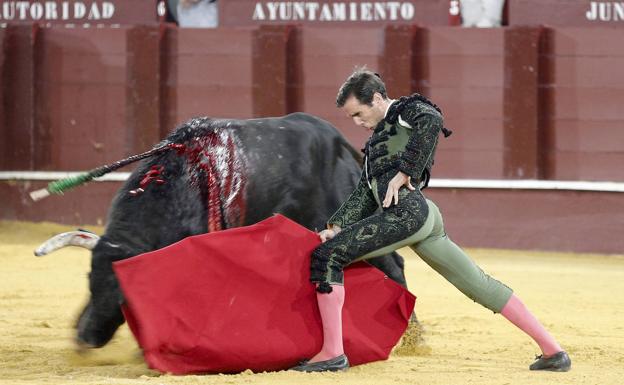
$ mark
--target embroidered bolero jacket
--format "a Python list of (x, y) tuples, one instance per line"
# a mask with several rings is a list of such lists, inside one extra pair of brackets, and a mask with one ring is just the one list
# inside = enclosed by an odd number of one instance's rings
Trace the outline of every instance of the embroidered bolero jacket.
[(403, 97), (392, 103), (385, 117), (376, 127), (364, 148), (365, 158), (364, 170), (357, 186), (349, 197), (328, 221), (328, 226), (333, 224), (345, 227), (373, 214), (380, 206), (379, 196), (384, 196), (389, 181), (400, 171), (411, 177), (411, 184), (422, 189), (427, 186), (431, 173), (440, 130), (447, 136), (452, 132), (444, 128), (441, 110), (427, 99), (418, 94), (407, 97)]

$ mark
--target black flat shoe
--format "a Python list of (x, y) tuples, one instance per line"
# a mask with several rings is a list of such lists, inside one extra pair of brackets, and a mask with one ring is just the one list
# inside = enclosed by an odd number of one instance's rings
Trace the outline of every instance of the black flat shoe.
[(571, 361), (568, 355), (565, 351), (562, 351), (544, 359), (543, 355), (536, 356), (537, 360), (528, 368), (531, 370), (542, 370), (555, 371), (562, 372), (569, 371), (571, 367)]
[(298, 365), (288, 370), (304, 372), (342, 371), (344, 371), (350, 367), (348, 359), (343, 353), (342, 355), (336, 357), (328, 360), (311, 363), (309, 363), (307, 359), (303, 361)]

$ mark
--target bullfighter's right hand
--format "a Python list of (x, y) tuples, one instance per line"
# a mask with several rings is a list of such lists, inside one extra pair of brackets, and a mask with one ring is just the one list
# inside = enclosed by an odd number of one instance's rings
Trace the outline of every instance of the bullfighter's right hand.
[(334, 238), (336, 234), (337, 234), (341, 231), (340, 227), (334, 225), (332, 228), (323, 230), (320, 232), (318, 234), (320, 238), (323, 243), (330, 239)]

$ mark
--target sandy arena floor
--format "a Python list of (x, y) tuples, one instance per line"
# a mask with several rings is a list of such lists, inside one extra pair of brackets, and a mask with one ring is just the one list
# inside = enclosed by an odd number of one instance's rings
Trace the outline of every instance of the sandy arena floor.
[(425, 328), (426, 346), (415, 356), (393, 355), (389, 360), (351, 368), (347, 373), (305, 374), (286, 372), (253, 374), (197, 376), (161, 375), (145, 367), (133, 337), (125, 325), (107, 347), (81, 356), (74, 352), (72, 341), (74, 320), (87, 297), (88, 289), (86, 275), (89, 270), (89, 253), (82, 249), (68, 248), (44, 258), (35, 258), (31, 251), (51, 235), (71, 228), (56, 225), (0, 222), (0, 384), (312, 384), (316, 385), (447, 384), (508, 384), (513, 385), (580, 384), (615, 385), (624, 383), (624, 256), (608, 256), (487, 250), (468, 250), (474, 259), (487, 271), (513, 288), (567, 349), (573, 359), (573, 370), (567, 373), (533, 373), (527, 369), (538, 349), (531, 340), (504, 320), (464, 297), (408, 250), (401, 251), (406, 258), (407, 275), (413, 292), (418, 296), (417, 312)]

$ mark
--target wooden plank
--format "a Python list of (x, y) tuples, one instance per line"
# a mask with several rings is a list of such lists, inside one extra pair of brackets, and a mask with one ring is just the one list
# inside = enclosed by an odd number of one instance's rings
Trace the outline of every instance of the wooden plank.
[(432, 27), (428, 29), (429, 31), (429, 44), (427, 52), (432, 56), (449, 55), (472, 56), (502, 56), (504, 44), (504, 28), (468, 28), (446, 27)]
[(503, 111), (504, 91), (503, 87), (477, 87), (454, 86), (450, 87), (438, 87), (432, 88), (429, 95), (432, 101), (441, 108), (446, 119), (499, 119), (501, 122), (503, 118)]
[(539, 148), (538, 137), (538, 87), (539, 49), (540, 29), (531, 27), (513, 27), (505, 30), (505, 40), (504, 109), (504, 175), (509, 178), (521, 179), (532, 178), (537, 178), (539, 174), (538, 165), (538, 154)]
[(284, 115), (288, 113), (287, 96), (287, 66), (288, 56), (287, 45), (292, 28), (287, 26), (262, 26), (255, 31), (252, 47), (252, 71), (253, 113), (254, 117), (267, 117)]
[(5, 107), (5, 94), (8, 94), (7, 80), (6, 79), (9, 75), (6, 69), (6, 47), (8, 36), (6, 28), (0, 28), (0, 170), (5, 170), (6, 168), (5, 162), (7, 162), (7, 150), (8, 128), (6, 120)]
[(479, 56), (451, 55), (431, 55), (429, 58), (429, 85), (431, 88), (444, 87), (497, 87), (502, 88), (504, 84), (504, 58), (501, 51), (500, 55)]
[(440, 142), (436, 155), (435, 164), (432, 173), (432, 178), (463, 178), (499, 179), (504, 178), (503, 171), (503, 161), (504, 153), (502, 149), (477, 149), (473, 150), (465, 149), (447, 149), (444, 141)]
[[(548, 250), (620, 254), (624, 246), (624, 238), (614, 229), (623, 227), (622, 216), (613, 215), (614, 208), (624, 207), (624, 193), (612, 193), (564, 191), (527, 191), (451, 189), (428, 189), (426, 194), (440, 206), (445, 220), (445, 228), (450, 238), (464, 247), (479, 247), (532, 250)], [(597, 236), (588, 236), (588, 227), (579, 224), (591, 224), (591, 234)]]
[(35, 109), (35, 97), (34, 76), (35, 72), (34, 51), (34, 25), (7, 25), (4, 42), (4, 74), (3, 78), (5, 123), (5, 133), (4, 138), (6, 145), (4, 155), (4, 168), (8, 170), (33, 170), (35, 165), (34, 161), (35, 155), (33, 150)]
[(415, 85), (413, 81), (417, 72), (414, 54), (414, 46), (415, 36), (419, 28), (411, 26), (387, 26), (384, 30), (384, 46), (383, 53), (380, 59), (380, 67), (378, 72), (382, 75), (387, 91), (388, 95), (400, 96), (409, 95), (414, 91)]
[(555, 150), (590, 152), (623, 152), (624, 136), (624, 131), (621, 120), (598, 120), (592, 121), (588, 120), (566, 119), (558, 119), (553, 122), (556, 132), (556, 137)]
[(38, 75), (38, 89), (40, 96), (38, 103), (41, 127), (49, 130), (51, 158), (50, 169), (84, 170), (122, 158), (134, 152), (132, 139), (129, 135), (126, 105), (128, 99), (126, 79), (127, 67), (126, 51), (127, 47), (126, 34), (129, 29), (85, 29), (48, 28), (43, 30), (41, 52), (42, 58)]
[[(624, 162), (624, 152), (591, 152), (569, 151), (556, 151), (550, 155), (556, 158), (555, 179), (564, 180), (610, 181), (620, 182), (624, 181), (624, 171), (621, 166)], [(619, 207), (624, 210), (624, 205)]]
[(128, 30), (127, 37), (127, 75), (126, 86), (127, 94), (126, 99), (127, 129), (131, 131), (133, 153), (143, 152), (149, 149), (160, 140), (160, 64), (160, 34), (157, 27), (139, 26)]

